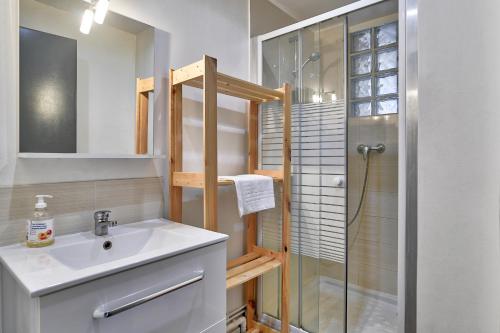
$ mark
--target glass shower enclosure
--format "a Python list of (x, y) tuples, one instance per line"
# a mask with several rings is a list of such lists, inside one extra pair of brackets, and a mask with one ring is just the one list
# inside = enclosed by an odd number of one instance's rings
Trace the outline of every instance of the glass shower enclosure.
[[(260, 82), (267, 87), (278, 88), (285, 82), (292, 84), (293, 94), (292, 117), (292, 229), (290, 305), (290, 318), (293, 329), (298, 332), (396, 332), (397, 317), (397, 198), (398, 82), (398, 44), (397, 1), (381, 1), (380, 3), (280, 34), (260, 37)], [(260, 161), (262, 169), (275, 169), (281, 163), (280, 136), (282, 130), (280, 105), (267, 103), (262, 109), (260, 119), (261, 132)], [(279, 326), (279, 272), (273, 271), (263, 276), (260, 285), (261, 301), (258, 305), (259, 320)], [(278, 208), (261, 214), (259, 225), (260, 240), (265, 247), (279, 249), (280, 231)]]

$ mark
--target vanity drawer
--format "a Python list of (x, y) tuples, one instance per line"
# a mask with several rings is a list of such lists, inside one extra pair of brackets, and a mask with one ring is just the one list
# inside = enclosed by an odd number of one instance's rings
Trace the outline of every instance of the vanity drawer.
[(41, 297), (40, 302), (40, 333), (95, 333), (101, 332), (140, 333), (176, 333), (225, 332), (225, 324), (220, 324), (225, 320), (226, 304), (225, 279), (226, 251), (226, 243), (220, 243), (96, 280), (74, 287)]

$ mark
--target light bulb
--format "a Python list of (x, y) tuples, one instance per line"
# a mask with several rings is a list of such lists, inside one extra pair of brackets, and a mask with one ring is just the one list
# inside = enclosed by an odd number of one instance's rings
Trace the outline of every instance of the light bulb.
[(319, 94), (313, 94), (312, 99), (313, 99), (313, 103), (322, 103), (323, 99), (322, 101), (322, 96)]
[(103, 23), (107, 13), (109, 5), (109, 0), (99, 0), (96, 5), (95, 8), (95, 12), (94, 21), (99, 24)]
[(93, 19), (94, 15), (93, 11), (90, 9), (86, 9), (83, 15), (80, 28), (80, 32), (84, 34), (89, 34), (90, 31), (93, 23)]

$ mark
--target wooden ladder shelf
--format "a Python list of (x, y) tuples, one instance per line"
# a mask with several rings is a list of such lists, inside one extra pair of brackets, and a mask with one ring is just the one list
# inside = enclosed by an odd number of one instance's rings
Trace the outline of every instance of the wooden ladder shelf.
[[(257, 246), (257, 214), (250, 214), (245, 217), (246, 227), (246, 254), (228, 262), (226, 285), (228, 289), (244, 284), (247, 310), (247, 332), (278, 332), (256, 320), (256, 295), (257, 277), (281, 266), (281, 320), (282, 326), (280, 332), (289, 333), (289, 305), (290, 259), (289, 251), (290, 233), (291, 151), (291, 91), (288, 83), (279, 89), (271, 89), (217, 72), (217, 60), (205, 55), (202, 60), (176, 70), (170, 69), (169, 130), (169, 158), (170, 162), (169, 187), (169, 219), (178, 222), (182, 221), (182, 195), (183, 187), (199, 188), (203, 190), (204, 200), (204, 228), (217, 231), (217, 187), (234, 184), (232, 180), (218, 175), (217, 170), (217, 93), (238, 97), (249, 101), (248, 121), (248, 173), (271, 176), (282, 188), (282, 238), (281, 248), (279, 252)], [(183, 172), (182, 161), (182, 85), (203, 89), (203, 149), (205, 170), (201, 172)], [(259, 104), (271, 101), (281, 101), (283, 105), (283, 164), (281, 170), (258, 170), (258, 126)]]

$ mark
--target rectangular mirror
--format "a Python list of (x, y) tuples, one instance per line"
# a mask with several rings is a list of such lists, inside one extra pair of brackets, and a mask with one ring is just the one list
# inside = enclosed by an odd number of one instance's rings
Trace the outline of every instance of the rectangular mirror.
[[(87, 27), (81, 26), (84, 13), (88, 10), (90, 15), (96, 14), (95, 1), (69, 0), (20, 0), (19, 57), (19, 153), (31, 153), (117, 155), (153, 155), (154, 67), (155, 29), (148, 25), (112, 12), (108, 11), (102, 24), (97, 23), (96, 15), (87, 21)], [(85, 34), (88, 24), (91, 30)]]

